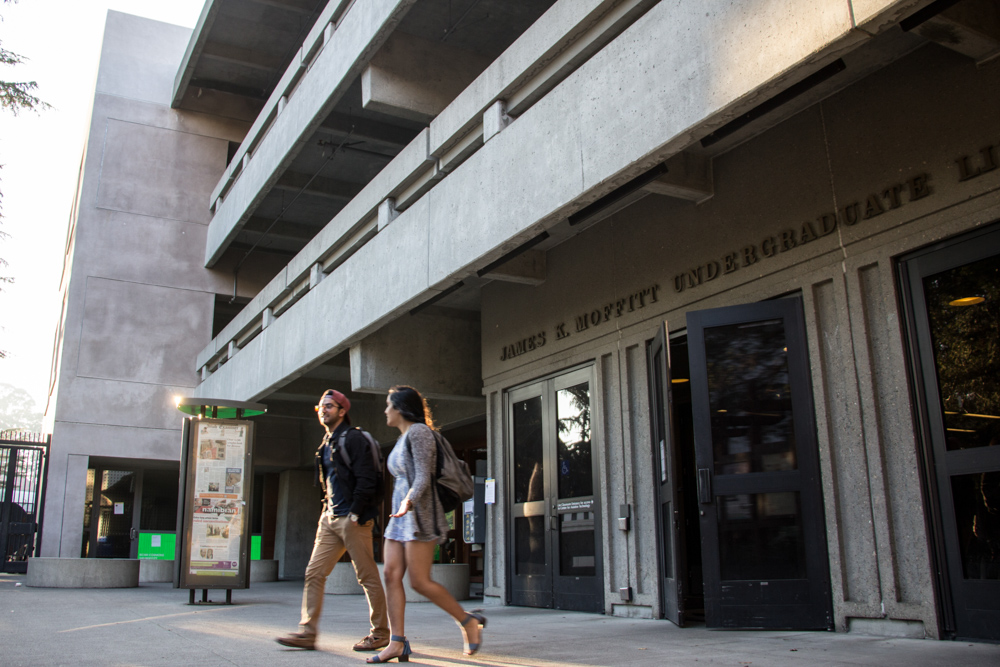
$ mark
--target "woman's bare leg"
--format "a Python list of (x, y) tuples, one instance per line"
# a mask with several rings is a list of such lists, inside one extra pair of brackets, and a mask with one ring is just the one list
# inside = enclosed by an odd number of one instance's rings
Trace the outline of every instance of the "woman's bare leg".
[[(384, 542), (384, 567), (383, 572), (386, 601), (391, 635), (396, 636), (405, 636), (405, 591), (403, 585), (403, 577), (407, 570), (406, 553), (403, 543), (387, 538)], [(391, 641), (378, 655), (380, 661), (384, 661), (395, 656), (402, 654), (404, 647), (403, 642)]]
[[(431, 565), (433, 561), (435, 542), (410, 541), (405, 543), (406, 564), (409, 575), (410, 584), (416, 592), (426, 597), (456, 620), (462, 629), (467, 644), (479, 644), (481, 635), (481, 629), (478, 623), (462, 624), (467, 615), (464, 609), (446, 589), (431, 578)], [(390, 602), (390, 626), (392, 623)]]

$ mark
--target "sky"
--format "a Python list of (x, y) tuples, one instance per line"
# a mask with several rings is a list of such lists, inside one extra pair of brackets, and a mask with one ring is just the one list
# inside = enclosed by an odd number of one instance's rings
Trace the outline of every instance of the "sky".
[(0, 190), (2, 194), (3, 220), (0, 229), (11, 237), (0, 241), (0, 257), (9, 263), (0, 269), (0, 275), (14, 277), (15, 283), (0, 285), (0, 348), (9, 354), (0, 363), (0, 381), (25, 390), (34, 398), (40, 412), (45, 408), (53, 345), (60, 309), (59, 288), (68, 224), (92, 103), (105, 20), (109, 9), (188, 27), (194, 26), (206, 0), (19, 0), (0, 4), (0, 45), (28, 59), (25, 64), (0, 68), (0, 80), (38, 82), (37, 95), (53, 107), (38, 114), (22, 112), (17, 118), (0, 111)]

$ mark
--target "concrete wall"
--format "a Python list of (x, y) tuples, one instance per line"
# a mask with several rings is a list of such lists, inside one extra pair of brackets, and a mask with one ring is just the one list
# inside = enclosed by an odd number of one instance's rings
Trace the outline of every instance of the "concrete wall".
[(280, 474), (274, 559), (279, 561), (279, 578), (284, 579), (303, 578), (311, 553), (318, 521), (320, 516), (322, 495), (319, 488), (313, 486), (314, 475), (312, 471), (288, 470)]
[[(211, 336), (215, 294), (231, 293), (233, 278), (227, 270), (206, 271), (201, 263), (210, 215), (206, 205), (211, 187), (225, 166), (229, 141), (240, 141), (248, 124), (208, 114), (172, 111), (169, 107), (173, 78), (188, 41), (190, 30), (114, 12), (109, 12), (76, 206), (72, 219), (63, 285), (65, 303), (57, 349), (57, 373), (48, 410), (53, 429), (42, 555), (77, 557), (80, 553), (86, 472), (90, 456), (132, 459), (140, 466), (143, 459), (178, 460), (181, 416), (173, 406), (172, 396), (190, 393), (199, 380), (193, 369), (196, 353)], [(252, 294), (261, 287), (260, 267), (241, 276), (242, 288)]]
[[(872, 35), (924, 2), (867, 1), (861, 4), (838, 0), (811, 2), (749, 0), (717, 4), (707, 13), (700, 3), (658, 3), (410, 206), (198, 386), (199, 395), (223, 395), (246, 400), (261, 398), (301, 371), (363, 339), (422, 302), (632, 178), (683, 150), (696, 140), (790, 84), (871, 39)], [(232, 208), (224, 207), (212, 222), (214, 240), (226, 236), (258, 195), (279, 157), (249, 168), (231, 189)], [(289, 273), (297, 276), (323, 258), (310, 243), (289, 265)], [(280, 118), (275, 127), (294, 128), (296, 138), (313, 116), (311, 111), (294, 122)], [(356, 229), (365, 219), (342, 221), (343, 211), (327, 227)], [(271, 156), (264, 144), (275, 141), (270, 134), (258, 151)], [(291, 140), (287, 137), (279, 156), (284, 160)], [(309, 327), (307, 322), (330, 321), (324, 328)], [(389, 183), (383, 198), (402, 185)], [(213, 239), (207, 250), (211, 256), (219, 247)], [(351, 319), (336, 316), (343, 311), (354, 313)], [(314, 85), (308, 76), (301, 85)]]
[[(604, 531), (605, 585), (609, 613), (633, 613), (618, 608), (617, 588), (633, 585), (636, 603), (660, 613), (656, 576), (655, 489), (645, 463), (651, 460), (645, 346), (664, 318), (673, 331), (684, 329), (687, 311), (757, 301), (796, 291), (803, 297), (810, 351), (835, 618), (838, 630), (846, 630), (852, 618), (920, 621), (928, 637), (939, 632), (899, 311), (893, 257), (1000, 217), (1000, 169), (963, 181), (958, 161), (1000, 141), (1000, 69), (984, 67), (930, 44), (713, 161), (716, 195), (701, 205), (651, 195), (547, 253), (548, 279), (538, 288), (494, 281), (483, 289), (483, 364), (490, 418), (490, 473), (498, 479), (498, 498), (509, 492), (504, 466), (502, 390), (531, 379), (592, 360), (606, 417), (596, 431), (603, 435), (603, 520), (610, 526), (620, 503), (634, 503), (635, 531)], [(486, 595), (505, 598), (507, 528), (501, 503), (491, 508)], [(501, 361), (503, 348), (545, 331), (545, 345)], [(803, 224), (821, 235), (824, 215), (838, 220), (833, 231), (802, 243)], [(797, 245), (781, 250), (782, 234), (791, 229)], [(688, 283), (685, 274), (701, 270), (702, 284)], [(715, 261), (722, 270), (710, 281), (707, 266)], [(628, 296), (645, 291), (642, 307)], [(588, 321), (586, 330), (576, 327), (580, 315)], [(727, 256), (737, 269), (725, 272)]]

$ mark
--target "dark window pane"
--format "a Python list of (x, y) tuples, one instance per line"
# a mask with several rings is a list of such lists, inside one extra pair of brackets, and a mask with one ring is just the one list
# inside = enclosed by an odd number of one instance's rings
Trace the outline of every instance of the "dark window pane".
[(513, 408), (514, 450), (514, 503), (538, 501), (544, 499), (544, 471), (542, 454), (543, 444), (542, 417), (542, 397), (534, 397), (514, 404)]
[(591, 428), (589, 383), (583, 383), (557, 392), (557, 427), (558, 497), (562, 499), (593, 495), (593, 478), (591, 456)]
[(718, 515), (719, 545), (722, 580), (802, 579), (806, 577), (805, 555), (799, 494), (795, 492), (744, 494), (718, 497)]
[(514, 536), (516, 549), (515, 562), (515, 573), (519, 575), (546, 575), (545, 558), (545, 516), (540, 516), (514, 518)]
[(1000, 580), (1000, 471), (956, 476), (952, 477), (952, 487), (964, 578), (969, 579)]
[(178, 471), (174, 470), (144, 470), (142, 497), (142, 508), (140, 518), (140, 530), (158, 532), (174, 532), (176, 528), (176, 513), (178, 497)]
[(560, 576), (595, 576), (595, 549), (594, 516), (592, 511), (564, 513), (560, 515), (559, 553), (560, 557)]
[(1000, 257), (992, 257), (925, 278), (924, 285), (948, 449), (953, 450), (981, 447), (1000, 443), (1000, 385), (996, 380), (1000, 375), (1000, 338), (997, 334), (1000, 321)]
[(797, 468), (785, 332), (782, 320), (767, 321), (708, 328), (705, 332), (705, 339), (711, 422), (716, 474), (735, 474), (793, 470)]

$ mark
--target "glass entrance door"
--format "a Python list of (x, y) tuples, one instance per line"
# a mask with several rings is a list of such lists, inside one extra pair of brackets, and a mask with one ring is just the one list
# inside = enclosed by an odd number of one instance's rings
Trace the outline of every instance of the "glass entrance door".
[(917, 373), (922, 395), (918, 397), (933, 478), (932, 489), (938, 501), (932, 508), (944, 574), (941, 580), (945, 629), (959, 637), (1000, 640), (1000, 229), (994, 227), (953, 242), (942, 244), (905, 260), (900, 266), (911, 312), (910, 323), (914, 336)]
[(510, 555), (512, 604), (584, 611), (603, 611), (601, 584), (595, 475), (596, 459), (592, 439), (592, 382), (590, 369), (582, 369), (508, 392), (508, 431), (511, 436), (510, 448), (512, 481), (511, 507), (513, 534)]
[(99, 467), (88, 470), (87, 496), (84, 521), (84, 539), (81, 556), (104, 558), (137, 558), (138, 526), (136, 522), (139, 513), (134, 512), (136, 498), (141, 497), (141, 471), (123, 470), (111, 470)]
[(710, 627), (823, 629), (832, 627), (829, 574), (808, 361), (801, 302), (794, 298), (694, 312), (687, 315), (698, 510), (701, 528), (706, 624)]

